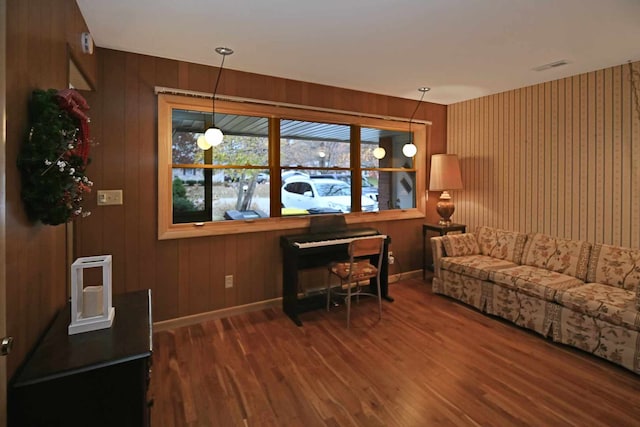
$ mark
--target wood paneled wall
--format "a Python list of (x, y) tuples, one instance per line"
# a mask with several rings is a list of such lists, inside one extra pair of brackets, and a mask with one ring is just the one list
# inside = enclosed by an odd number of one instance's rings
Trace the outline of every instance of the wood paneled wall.
[[(122, 206), (97, 207), (94, 193), (86, 202), (94, 214), (76, 223), (76, 256), (113, 254), (114, 292), (118, 293), (138, 289), (149, 288), (153, 291), (154, 320), (159, 321), (275, 298), (281, 295), (281, 252), (279, 246), (280, 232), (269, 232), (157, 241), (157, 99), (154, 93), (155, 85), (196, 91), (211, 92), (217, 68), (106, 49), (98, 49), (98, 92), (87, 94), (91, 107), (92, 133), (95, 141), (87, 174), (95, 181), (94, 189), (124, 189), (124, 202)], [(414, 101), (237, 71), (225, 68), (218, 93), (227, 95), (383, 115), (409, 117), (415, 107)], [(396, 256), (395, 272), (415, 270), (422, 267), (421, 219), (370, 224), (393, 237), (392, 249)], [(415, 118), (432, 121), (431, 138), (432, 152), (445, 151), (446, 127), (446, 106), (425, 103)], [(229, 290), (224, 288), (224, 275), (233, 274), (235, 286)], [(434, 213), (433, 202), (427, 209)], [(289, 229), (288, 234), (301, 231)]]
[[(15, 338), (15, 347), (8, 359), (8, 377), (12, 375), (52, 319), (57, 310), (66, 303), (68, 267), (66, 257), (67, 243), (65, 226), (54, 227), (31, 223), (27, 220), (20, 196), (20, 177), (16, 165), (18, 150), (28, 131), (28, 100), (33, 89), (67, 88), (68, 62), (68, 49), (79, 49), (80, 33), (88, 30), (74, 0), (7, 1), (7, 78), (6, 82), (7, 94), (6, 195), (6, 230), (7, 333)], [(96, 57), (75, 52), (78, 64), (88, 78), (95, 81)]]
[[(540, 232), (562, 237), (640, 248), (640, 112), (635, 109), (631, 87), (629, 63), (614, 67), (468, 101), (449, 106), (447, 150), (460, 156), (464, 190), (453, 194), (456, 205), (454, 220), (471, 226), (486, 225), (525, 232)], [(632, 66), (640, 70), (640, 63), (636, 62)]]

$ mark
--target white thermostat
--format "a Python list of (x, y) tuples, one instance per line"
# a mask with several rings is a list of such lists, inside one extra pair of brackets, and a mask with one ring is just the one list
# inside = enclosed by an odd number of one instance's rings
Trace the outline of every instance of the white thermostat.
[(94, 48), (94, 44), (93, 39), (90, 33), (88, 32), (83, 32), (81, 35), (81, 44), (82, 52), (86, 54), (93, 54)]

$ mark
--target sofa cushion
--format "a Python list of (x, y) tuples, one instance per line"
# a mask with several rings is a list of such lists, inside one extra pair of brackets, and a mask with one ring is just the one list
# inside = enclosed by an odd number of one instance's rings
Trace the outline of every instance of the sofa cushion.
[(481, 254), (475, 235), (472, 233), (464, 233), (462, 234), (443, 235), (442, 240), (446, 254), (446, 256), (453, 257)]
[(602, 244), (595, 244), (592, 250), (587, 273), (586, 281), (605, 284), (629, 290), (634, 291), (640, 283), (640, 250)]
[(621, 288), (599, 283), (588, 283), (581, 286), (565, 290), (556, 294), (556, 301), (563, 306), (578, 312), (592, 316), (616, 325), (623, 326), (640, 332), (640, 313), (636, 306), (636, 296), (635, 292)]
[(477, 230), (477, 239), (481, 254), (512, 262), (516, 264), (520, 264), (524, 247), (526, 240), (526, 234), (498, 229), (484, 226), (480, 226)]
[(592, 246), (589, 242), (574, 240), (556, 238), (544, 234), (534, 233), (528, 236), (523, 253), (522, 264), (543, 268), (556, 272), (572, 276), (584, 281), (587, 273), (587, 268)]
[(497, 269), (513, 267), (517, 265), (515, 263), (484, 255), (467, 255), (469, 256), (453, 257), (446, 257), (442, 258), (442, 269), (451, 271), (472, 277), (482, 280), (487, 280), (490, 272)]
[(501, 285), (521, 292), (530, 296), (553, 302), (556, 292), (582, 285), (585, 283), (575, 277), (537, 267), (525, 265), (522, 265), (511, 268), (493, 271), (489, 275), (489, 280)]

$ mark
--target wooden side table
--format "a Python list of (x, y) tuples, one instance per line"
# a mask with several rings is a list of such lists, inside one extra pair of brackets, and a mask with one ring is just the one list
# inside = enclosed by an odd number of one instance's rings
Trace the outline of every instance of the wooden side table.
[(462, 224), (454, 224), (446, 225), (424, 223), (423, 226), (423, 280), (426, 280), (426, 271), (428, 267), (433, 272), (433, 265), (432, 256), (430, 262), (426, 261), (427, 255), (427, 234), (429, 231), (434, 232), (441, 236), (454, 232), (465, 233), (466, 231), (466, 225)]

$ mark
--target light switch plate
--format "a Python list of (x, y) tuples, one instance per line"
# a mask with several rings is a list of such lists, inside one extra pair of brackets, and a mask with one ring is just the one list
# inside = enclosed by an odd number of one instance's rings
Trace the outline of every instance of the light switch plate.
[(226, 275), (225, 278), (225, 288), (233, 288), (233, 275)]
[(123, 190), (98, 190), (97, 195), (97, 203), (99, 206), (110, 205), (123, 205)]

